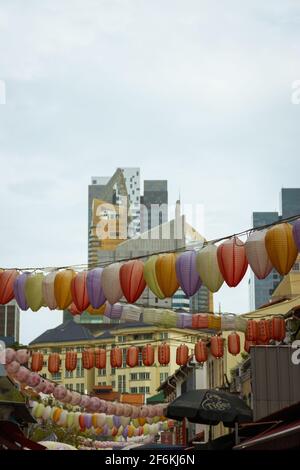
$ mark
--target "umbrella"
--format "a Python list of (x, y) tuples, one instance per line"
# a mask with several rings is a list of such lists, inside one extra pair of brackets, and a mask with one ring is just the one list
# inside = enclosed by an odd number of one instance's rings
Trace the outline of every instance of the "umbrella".
[(203, 389), (201, 390), (194, 390), (184, 393), (167, 406), (166, 416), (170, 419), (181, 420), (186, 417), (190, 422), (212, 425), (216, 425), (221, 422), (228, 427), (234, 427), (236, 423), (247, 422), (252, 421), (252, 411), (244, 401), (234, 394), (218, 390)]

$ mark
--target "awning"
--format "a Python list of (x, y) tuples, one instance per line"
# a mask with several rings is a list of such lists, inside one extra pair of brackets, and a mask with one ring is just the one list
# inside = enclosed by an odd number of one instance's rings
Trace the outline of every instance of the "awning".
[(151, 404), (164, 403), (165, 400), (164, 393), (163, 391), (160, 392), (148, 398), (147, 399), (147, 404)]
[(299, 296), (291, 300), (286, 300), (272, 304), (263, 308), (260, 308), (254, 311), (240, 315), (245, 318), (255, 318), (259, 319), (269, 317), (267, 316), (282, 315), (286, 315), (294, 309), (299, 308), (300, 304), (300, 296)]

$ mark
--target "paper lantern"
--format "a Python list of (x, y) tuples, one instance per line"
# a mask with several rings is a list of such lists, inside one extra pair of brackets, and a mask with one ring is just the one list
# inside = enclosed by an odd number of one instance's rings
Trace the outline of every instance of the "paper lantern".
[(293, 236), (293, 229), (291, 225), (287, 223), (283, 223), (275, 226), (269, 229), (265, 237), (265, 244), (268, 255), (272, 264), (279, 274), (284, 275), (288, 274), (295, 262), (298, 254), (298, 250)]
[(141, 307), (136, 306), (132, 305), (124, 305), (123, 308), (120, 320), (122, 321), (120, 322), (136, 322), (140, 321), (142, 311)]
[(272, 319), (268, 319), (267, 322), (268, 337), (269, 339), (273, 339), (273, 323)]
[(41, 381), (41, 378), (38, 373), (34, 372), (31, 372), (29, 375), (27, 380), (26, 383), (28, 386), (33, 388), (39, 385)]
[(209, 329), (213, 329), (220, 330), (221, 328), (221, 317), (220, 315), (212, 314), (208, 314), (208, 327)]
[(217, 256), (217, 246), (212, 244), (208, 244), (197, 253), (196, 260), (196, 268), (204, 285), (208, 288), (210, 292), (217, 292), (221, 287), (224, 281), (223, 277), (220, 271)]
[(172, 253), (167, 254), (159, 255), (156, 261), (155, 267), (157, 280), (160, 288), (165, 297), (172, 297), (174, 293), (178, 290), (179, 286), (176, 274), (176, 254)]
[(192, 328), (192, 319), (193, 315), (190, 313), (179, 312), (178, 314), (177, 312), (177, 319), (176, 326), (179, 328)]
[(90, 369), (94, 367), (95, 365), (95, 358), (94, 349), (90, 348), (85, 350), (82, 353), (82, 367), (85, 369)]
[(245, 250), (245, 246), (243, 242), (236, 237), (233, 238), (222, 243), (217, 249), (217, 257), (220, 271), (225, 281), (229, 287), (236, 287), (240, 282), (243, 278), (247, 270), (248, 263)]
[(110, 353), (110, 358), (111, 368), (121, 367), (123, 362), (122, 351), (119, 347), (116, 347), (112, 349)]
[(294, 241), (296, 245), (299, 252), (300, 252), (300, 219), (298, 219), (294, 222), (293, 227), (293, 233)]
[(69, 306), (68, 309), (67, 309), (72, 316), (81, 315), (82, 313), (82, 311), (78, 310), (78, 309), (74, 303), (73, 301)]
[(224, 353), (224, 347), (223, 338), (219, 336), (212, 336), (210, 342), (210, 351), (212, 355), (216, 358), (220, 358), (223, 357)]
[(71, 283), (71, 292), (72, 300), (79, 311), (83, 311), (88, 308), (88, 307), (90, 303), (87, 290), (86, 281), (87, 277), (87, 273), (86, 271), (82, 271), (77, 274), (72, 278)]
[(240, 353), (240, 337), (236, 332), (232, 332), (228, 337), (228, 350), (232, 355), (236, 355)]
[(117, 303), (112, 305), (107, 302), (105, 307), (104, 316), (105, 316), (111, 319), (120, 319), (122, 314), (123, 308), (123, 306), (122, 305)]
[(13, 361), (8, 364), (5, 365), (5, 368), (8, 375), (13, 375), (17, 374), (21, 366), (20, 366), (19, 362), (15, 361)]
[(55, 374), (59, 372), (60, 366), (60, 357), (58, 353), (51, 353), (48, 358), (48, 369), (51, 374)]
[(24, 383), (27, 379), (30, 373), (30, 372), (26, 367), (22, 366), (21, 366), (15, 375), (15, 379), (21, 383)]
[(94, 412), (99, 410), (101, 406), (101, 402), (99, 398), (97, 397), (91, 397), (89, 407), (89, 411)]
[(266, 344), (268, 343), (270, 338), (269, 335), (269, 330), (267, 320), (259, 320), (257, 324), (257, 340), (258, 344)]
[(77, 392), (73, 391), (71, 392), (72, 398), (70, 403), (75, 406), (79, 406), (81, 402), (81, 394)]
[(31, 273), (25, 272), (16, 277), (13, 285), (14, 297), (20, 309), (24, 311), (28, 310), (28, 305), (26, 300), (25, 291), (25, 284), (27, 279), (30, 274)]
[(162, 299), (165, 297), (163, 293), (160, 288), (157, 278), (156, 273), (156, 267), (155, 269), (157, 258), (158, 260), (158, 255), (153, 255), (145, 262), (144, 267), (144, 278), (147, 285), (154, 294), (154, 295), (160, 299)]
[(57, 304), (57, 309), (64, 310), (68, 308), (72, 302), (71, 287), (72, 280), (77, 274), (71, 269), (67, 269), (57, 272), (55, 277), (54, 284), (54, 291), (55, 297)]
[(258, 326), (256, 321), (254, 320), (248, 320), (247, 324), (246, 335), (245, 333), (246, 340), (251, 341), (256, 341), (258, 337)]
[(208, 358), (208, 352), (206, 342), (202, 341), (204, 340), (199, 340), (195, 345), (195, 351), (194, 349), (195, 358), (197, 362), (202, 363), (206, 362)]
[(54, 310), (57, 308), (57, 304), (55, 296), (54, 287), (55, 278), (57, 273), (56, 270), (55, 272), (51, 272), (48, 274), (43, 278), (42, 287), (42, 294), (44, 301), (46, 305), (50, 310)]
[(1, 272), (0, 273), (0, 304), (6, 304), (10, 302), (14, 297), (14, 285), (15, 281), (19, 275), (18, 271), (16, 270), (6, 270)]
[(254, 341), (250, 341), (245, 338), (244, 345), (244, 349), (249, 355), (251, 347), (255, 346), (256, 344), (256, 342)]
[(10, 363), (16, 359), (16, 351), (14, 349), (10, 348), (6, 348), (5, 351), (5, 358), (3, 362), (2, 357), (2, 353), (1, 356), (1, 363), (9, 364)]
[(134, 303), (141, 295), (146, 287), (146, 283), (143, 276), (144, 270), (144, 265), (142, 261), (138, 260), (133, 260), (127, 262), (122, 265), (119, 272), (120, 280), (120, 284), (124, 295), (126, 299), (129, 303)]
[(24, 349), (18, 349), (20, 350), (16, 351), (16, 360), (21, 364), (27, 364), (29, 360), (30, 356), (30, 352), (28, 350)]
[(248, 238), (245, 244), (246, 255), (250, 266), (252, 270), (255, 274), (258, 279), (263, 279), (267, 277), (270, 273), (272, 271), (273, 267), (268, 255), (265, 244), (265, 239), (267, 230), (253, 232)]
[(65, 357), (65, 369), (70, 372), (75, 370), (77, 366), (77, 352), (73, 351), (67, 351)]
[(122, 265), (121, 263), (114, 263), (104, 268), (102, 275), (101, 282), (102, 280), (102, 286), (104, 294), (110, 304), (114, 304), (122, 298), (123, 294), (120, 283), (119, 272), (120, 274), (120, 269)]
[(91, 306), (95, 309), (99, 308), (105, 303), (106, 299), (103, 289), (101, 280), (102, 278), (103, 268), (96, 268), (89, 271), (88, 270), (86, 282), (88, 295), (90, 302)]
[(43, 367), (43, 354), (39, 352), (34, 352), (32, 353), (31, 362), (31, 370), (34, 372), (39, 372)]
[(181, 345), (177, 347), (176, 352), (176, 364), (180, 366), (183, 366), (187, 364), (188, 360), (189, 352), (188, 348), (185, 344), (181, 344)]
[(88, 306), (87, 311), (90, 315), (94, 315), (95, 316), (99, 315), (103, 315), (105, 311), (106, 307), (106, 306), (105, 302), (103, 305), (96, 309), (94, 308), (90, 305)]
[(285, 321), (283, 317), (278, 316), (272, 318), (272, 339), (276, 340), (277, 341), (283, 341), (286, 335), (286, 326)]
[(44, 276), (41, 272), (36, 274), (32, 274), (27, 277), (24, 288), (25, 292), (26, 301), (30, 309), (35, 312), (39, 310), (43, 306), (44, 300), (43, 302), (42, 285)]
[(161, 365), (168, 365), (170, 361), (170, 346), (166, 343), (165, 342), (158, 346), (158, 361), (160, 364)]
[(199, 329), (207, 329), (208, 327), (208, 314), (192, 314), (192, 328)]
[(192, 296), (200, 289), (202, 283), (198, 273), (196, 269), (196, 254), (194, 250), (190, 250), (183, 253), (177, 257), (176, 262), (176, 275), (180, 286), (188, 298)]
[(135, 367), (138, 365), (139, 359), (139, 348), (134, 346), (130, 346), (127, 350), (126, 355), (126, 362), (129, 367)]
[(95, 348), (95, 367), (99, 369), (105, 369), (106, 367), (106, 350), (103, 348)]
[(154, 363), (154, 349), (152, 345), (150, 344), (148, 344), (144, 346), (142, 350), (142, 354), (143, 364), (148, 367), (153, 365)]

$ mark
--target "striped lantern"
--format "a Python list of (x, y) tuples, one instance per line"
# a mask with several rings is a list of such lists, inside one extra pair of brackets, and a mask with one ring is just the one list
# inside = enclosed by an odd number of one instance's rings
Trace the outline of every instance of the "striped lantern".
[(258, 324), (255, 320), (251, 319), (247, 321), (247, 325), (246, 332), (245, 336), (246, 340), (251, 341), (257, 341), (258, 337)]
[(244, 243), (236, 237), (233, 238), (224, 242), (218, 247), (217, 251), (217, 255), (219, 267), (223, 277), (225, 281), (229, 287), (236, 287), (240, 283), (244, 276), (247, 270), (248, 264)]
[(121, 349), (118, 347), (114, 347), (110, 352), (110, 360), (111, 368), (123, 367), (122, 366), (123, 360), (122, 349)]
[(268, 344), (270, 338), (269, 336), (269, 332), (268, 321), (263, 319), (261, 320), (259, 320), (257, 324), (257, 343), (260, 344)]
[(131, 346), (127, 349), (126, 356), (126, 362), (129, 367), (134, 367), (138, 366), (139, 358), (139, 348), (135, 346)]
[(184, 366), (187, 364), (189, 355), (189, 350), (187, 345), (183, 344), (182, 344), (176, 348), (176, 364), (180, 366)]
[(143, 364), (148, 367), (153, 365), (154, 363), (154, 349), (152, 345), (150, 344), (148, 344), (144, 346), (142, 350), (142, 354)]
[(79, 311), (83, 311), (87, 309), (90, 303), (87, 290), (87, 282), (86, 284), (87, 276), (87, 271), (83, 271), (76, 274), (76, 276), (72, 278), (71, 283), (71, 292), (72, 300)]
[(157, 258), (158, 260), (158, 255), (153, 255), (145, 262), (144, 267), (144, 278), (148, 287), (154, 294), (154, 295), (160, 299), (162, 299), (165, 297), (159, 286), (156, 274), (156, 267), (155, 269)]
[(196, 269), (196, 254), (194, 250), (190, 250), (183, 253), (177, 257), (176, 262), (176, 273), (177, 279), (182, 289), (188, 298), (192, 296), (200, 289), (202, 283), (198, 273)]
[(95, 356), (94, 349), (92, 348), (88, 348), (82, 352), (82, 366), (84, 369), (88, 369), (88, 370), (94, 367), (95, 365)]
[(60, 357), (58, 353), (51, 353), (48, 357), (48, 369), (51, 374), (55, 374), (59, 372), (60, 366)]
[(34, 372), (38, 372), (42, 370), (43, 366), (43, 354), (39, 352), (33, 352), (31, 358), (31, 370)]
[(65, 310), (70, 306), (72, 302), (71, 287), (72, 280), (76, 275), (75, 271), (71, 269), (65, 269), (67, 270), (58, 271), (55, 277), (54, 284), (54, 293), (57, 304), (57, 308), (60, 310)]
[(120, 282), (120, 273), (121, 263), (114, 263), (104, 268), (101, 279), (103, 291), (106, 298), (110, 304), (114, 304), (122, 298), (123, 294)]
[(246, 255), (250, 266), (252, 270), (255, 274), (258, 279), (263, 279), (267, 277), (270, 273), (272, 271), (273, 267), (268, 255), (265, 244), (265, 238), (268, 230), (254, 231), (248, 238), (245, 244)]
[(286, 326), (284, 317), (278, 316), (272, 318), (272, 339), (276, 340), (277, 341), (283, 341), (286, 335)]
[(228, 350), (232, 355), (236, 355), (240, 353), (240, 336), (235, 332), (233, 332), (229, 334), (228, 339)]
[(18, 271), (16, 270), (5, 270), (1, 272), (0, 273), (0, 304), (6, 304), (10, 302), (14, 297), (14, 285), (15, 281), (19, 275)]
[(170, 361), (170, 346), (166, 343), (165, 342), (158, 346), (158, 361), (160, 365), (168, 365)]
[(38, 273), (36, 274), (32, 274), (27, 277), (24, 288), (25, 292), (26, 301), (30, 309), (35, 312), (39, 310), (43, 305), (44, 301), (42, 291), (42, 285), (44, 277), (43, 273)]
[(98, 369), (105, 369), (106, 367), (106, 349), (102, 348), (95, 348), (95, 352), (94, 350), (95, 356), (95, 367)]
[(194, 349), (195, 358), (197, 362), (202, 363), (206, 362), (208, 358), (208, 352), (206, 342), (202, 341), (204, 340), (199, 340), (195, 345), (195, 351)]
[(119, 272), (120, 280), (120, 284), (124, 295), (127, 301), (132, 304), (141, 296), (146, 286), (146, 283), (144, 279), (144, 265), (142, 261), (138, 260), (132, 260), (127, 262), (122, 265)]
[(213, 244), (209, 244), (198, 252), (196, 259), (196, 268), (204, 285), (207, 287), (210, 292), (217, 292), (221, 287), (224, 282), (224, 280), (219, 267), (217, 255), (217, 246)]
[(123, 306), (122, 305), (117, 303), (112, 305), (107, 302), (106, 305), (104, 313), (104, 317), (105, 316), (111, 319), (120, 319), (122, 314), (123, 308)]
[(102, 284), (102, 278), (103, 268), (96, 268), (88, 271), (86, 280), (88, 296), (90, 301), (91, 306), (95, 309), (99, 308), (105, 303), (106, 299), (103, 289)]
[(283, 223), (274, 226), (268, 230), (265, 239), (265, 244), (268, 255), (272, 264), (279, 274), (284, 275), (288, 274), (295, 262), (298, 254), (298, 250), (293, 236), (293, 229), (291, 225), (287, 223)]
[(31, 273), (25, 272), (16, 277), (13, 288), (14, 292), (14, 297), (20, 309), (24, 311), (28, 310), (29, 306), (26, 300), (25, 289), (25, 284), (27, 279), (30, 274)]
[(57, 308), (57, 302), (55, 297), (54, 288), (54, 283), (57, 272), (56, 270), (55, 272), (51, 272), (44, 277), (42, 284), (42, 293), (44, 301), (47, 307), (51, 310), (53, 310)]
[(77, 365), (77, 352), (75, 351), (67, 351), (65, 357), (65, 369), (68, 371), (73, 371), (76, 369)]
[(224, 353), (224, 342), (222, 337), (218, 336), (212, 336), (210, 342), (210, 350), (211, 354), (216, 358), (220, 358), (223, 357)]
[(155, 270), (156, 268), (156, 275), (159, 286), (165, 297), (169, 298), (173, 296), (173, 294), (179, 289), (179, 284), (176, 275), (176, 254), (172, 253), (167, 254), (159, 255), (156, 261)]

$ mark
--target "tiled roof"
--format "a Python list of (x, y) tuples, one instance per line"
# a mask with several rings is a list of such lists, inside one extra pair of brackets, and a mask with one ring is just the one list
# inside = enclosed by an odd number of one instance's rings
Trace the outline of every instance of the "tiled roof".
[(90, 340), (95, 339), (89, 329), (82, 325), (74, 322), (72, 319), (54, 328), (47, 330), (42, 334), (29, 343), (32, 345), (38, 343), (49, 343), (64, 342), (79, 341)]

